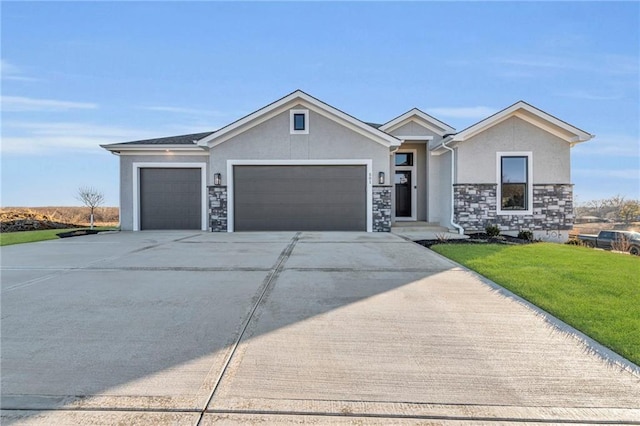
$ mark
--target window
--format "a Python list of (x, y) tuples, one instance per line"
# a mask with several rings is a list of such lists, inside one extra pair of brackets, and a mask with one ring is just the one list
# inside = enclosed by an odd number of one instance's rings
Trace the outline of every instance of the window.
[(531, 179), (532, 175), (531, 170), (531, 153), (498, 153), (498, 200), (499, 204), (498, 213), (507, 214), (531, 214), (532, 209), (531, 206), (532, 190)]
[(296, 113), (295, 115), (294, 113), (293, 125), (293, 129), (296, 131), (301, 131), (305, 130), (306, 126), (305, 125), (305, 115), (300, 113)]
[(290, 134), (309, 134), (309, 115), (308, 110), (290, 110)]
[(396, 153), (395, 156), (395, 165), (398, 166), (413, 166), (413, 153)]

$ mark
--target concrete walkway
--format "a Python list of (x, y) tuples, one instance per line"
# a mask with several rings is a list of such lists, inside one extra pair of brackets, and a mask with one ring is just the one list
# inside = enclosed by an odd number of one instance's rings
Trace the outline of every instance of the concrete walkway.
[(2, 424), (204, 424), (435, 424), (606, 422), (640, 423), (640, 376), (602, 359), (578, 339), (551, 326), (545, 318), (511, 298), (502, 295), (478, 277), (426, 249), (392, 234), (338, 233), (260, 233), (143, 232), (103, 234), (2, 248), (1, 350)]

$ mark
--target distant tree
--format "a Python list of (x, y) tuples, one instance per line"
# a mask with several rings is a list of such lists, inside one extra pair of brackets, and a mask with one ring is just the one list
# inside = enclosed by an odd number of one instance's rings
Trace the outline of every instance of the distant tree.
[(604, 206), (605, 208), (609, 209), (609, 212), (613, 211), (614, 212), (619, 212), (619, 211), (625, 203), (626, 202), (625, 197), (618, 194), (612, 197), (605, 200), (603, 200)]
[(624, 202), (619, 211), (618, 216), (625, 224), (629, 224), (637, 219), (640, 215), (640, 202), (632, 200)]
[(95, 209), (104, 203), (104, 194), (92, 187), (80, 187), (77, 194), (76, 198), (80, 201), (86, 206), (90, 208), (90, 226), (92, 230), (94, 227), (94, 213)]
[(607, 200), (591, 200), (587, 202), (586, 202), (585, 206), (588, 213), (591, 215), (598, 217), (603, 217), (604, 215), (603, 209), (607, 206), (606, 201)]

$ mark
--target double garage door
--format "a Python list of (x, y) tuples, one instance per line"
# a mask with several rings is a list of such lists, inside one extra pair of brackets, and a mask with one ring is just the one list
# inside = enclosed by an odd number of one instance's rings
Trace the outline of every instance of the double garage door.
[(365, 165), (236, 165), (233, 170), (233, 209), (234, 231), (367, 231), (367, 171)]
[[(238, 231), (367, 231), (367, 171), (365, 165), (236, 165), (233, 169), (233, 192), (228, 201), (233, 204), (229, 211), (233, 216), (233, 230)], [(201, 229), (202, 219), (202, 193), (201, 170), (197, 168), (141, 168), (140, 173), (140, 230), (161, 229)]]

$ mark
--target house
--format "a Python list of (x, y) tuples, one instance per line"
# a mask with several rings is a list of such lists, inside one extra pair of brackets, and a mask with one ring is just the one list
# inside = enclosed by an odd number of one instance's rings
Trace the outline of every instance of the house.
[(435, 223), (461, 233), (482, 232), (487, 224), (497, 224), (504, 232), (533, 231), (539, 235), (561, 235), (572, 228), (574, 219), (570, 173), (570, 148), (594, 136), (521, 101), (459, 132), (443, 122), (417, 109), (412, 109), (382, 125), (367, 123), (298, 90), (216, 131), (155, 139), (112, 144), (101, 146), (120, 157), (120, 209), (122, 230), (173, 229), (197, 229), (218, 232), (251, 231), (317, 230), (387, 232), (397, 221), (415, 221)]

